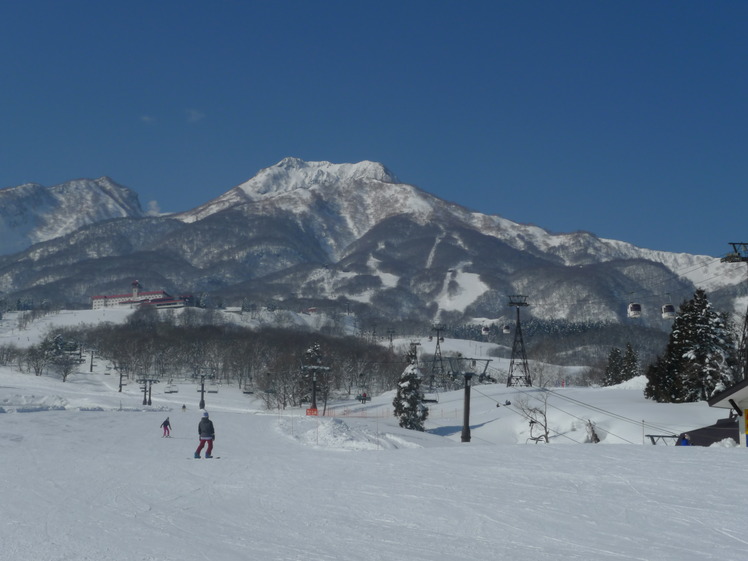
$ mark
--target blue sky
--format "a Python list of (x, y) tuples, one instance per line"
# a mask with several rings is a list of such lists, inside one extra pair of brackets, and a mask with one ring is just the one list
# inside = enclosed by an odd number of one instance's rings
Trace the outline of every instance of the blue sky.
[(0, 188), (35, 182), (49, 186), (73, 179), (106, 175), (138, 192), (144, 208), (154, 199), (163, 212), (185, 210), (212, 199), (287, 156), (338, 162), (381, 161), (403, 181), (470, 208), (558, 232), (581, 230), (653, 249), (720, 256), (730, 249), (728, 242), (748, 240), (745, 199), (748, 169), (748, 2), (708, 1), (376, 1), (139, 1), (28, 1), (0, 3)]

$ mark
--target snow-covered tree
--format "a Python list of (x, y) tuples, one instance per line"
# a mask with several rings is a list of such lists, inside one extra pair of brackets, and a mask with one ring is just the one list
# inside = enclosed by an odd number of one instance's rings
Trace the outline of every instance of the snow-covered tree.
[(647, 371), (648, 382), (645, 391), (645, 396), (660, 402), (685, 402), (704, 401), (710, 398), (714, 393), (723, 389), (734, 382), (735, 350), (734, 338), (729, 326), (726, 314), (716, 312), (712, 307), (704, 290), (698, 289), (691, 300), (683, 303), (674, 322), (666, 350)]
[(625, 353), (618, 348), (612, 348), (610, 352), (606, 369), (603, 385), (608, 386), (615, 385), (631, 379), (639, 375), (640, 371), (638, 354), (630, 343), (627, 343)]
[(330, 391), (329, 380), (329, 376), (330, 366), (323, 366), (324, 358), (320, 343), (315, 343), (306, 350), (302, 371), (309, 385), (310, 391), (318, 391), (322, 397), (323, 405), (323, 412), (326, 411), (327, 403)]
[(622, 364), (622, 381), (630, 380), (640, 375), (641, 371), (639, 360), (639, 356), (637, 352), (630, 343), (627, 343), (625, 351), (623, 355)]
[(621, 350), (616, 347), (611, 349), (608, 358), (608, 362), (605, 371), (605, 378), (603, 384), (605, 386), (610, 386), (618, 384), (622, 381), (623, 361), (623, 356)]
[(414, 430), (425, 431), (424, 423), (428, 415), (428, 408), (423, 405), (423, 393), (421, 389), (421, 374), (419, 368), (415, 363), (411, 363), (403, 372), (398, 383), (396, 396), (393, 401), (394, 411), (394, 415), (399, 418), (399, 425), (404, 428)]

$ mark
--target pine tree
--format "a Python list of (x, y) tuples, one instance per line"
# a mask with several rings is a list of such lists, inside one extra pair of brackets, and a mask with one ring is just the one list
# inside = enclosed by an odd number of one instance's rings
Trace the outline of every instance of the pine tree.
[(698, 289), (691, 300), (683, 303), (675, 320), (664, 355), (657, 358), (656, 362), (647, 369), (648, 382), (645, 391), (645, 396), (660, 402), (690, 402), (706, 400), (715, 393), (733, 382), (733, 370), (735, 363), (735, 344), (726, 315), (713, 310), (703, 289)]
[(657, 357), (655, 362), (647, 368), (646, 376), (648, 381), (644, 392), (646, 398), (653, 399), (660, 403), (680, 402), (683, 393), (682, 386), (682, 381), (678, 374), (670, 353), (666, 350), (665, 355)]
[(610, 386), (618, 384), (622, 381), (623, 362), (623, 358), (620, 348), (615, 347), (609, 352), (608, 363), (605, 370), (605, 376), (603, 384), (605, 386)]
[(394, 411), (394, 415), (399, 418), (399, 425), (404, 428), (414, 430), (425, 431), (424, 423), (428, 415), (428, 408), (423, 405), (423, 393), (421, 389), (421, 374), (417, 365), (412, 362), (403, 372), (398, 383), (396, 396), (393, 401)]
[(683, 357), (686, 362), (684, 369), (685, 401), (704, 401), (710, 398), (716, 391), (720, 391), (733, 383), (733, 370), (736, 364), (735, 355), (736, 351), (734, 337), (730, 329), (726, 314), (713, 310), (704, 290), (697, 290), (693, 300), (693, 312), (692, 345)]
[(639, 360), (638, 355), (631, 344), (627, 342), (625, 353), (618, 348), (612, 348), (609, 355), (608, 362), (605, 373), (604, 386), (609, 386), (616, 385), (640, 375)]
[(633, 379), (641, 374), (638, 354), (631, 344), (627, 343), (625, 351), (623, 355), (622, 361), (621, 382)]

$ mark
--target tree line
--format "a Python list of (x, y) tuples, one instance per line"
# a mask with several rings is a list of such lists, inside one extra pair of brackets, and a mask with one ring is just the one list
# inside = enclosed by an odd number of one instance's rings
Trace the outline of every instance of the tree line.
[[(83, 348), (108, 361), (127, 379), (149, 378), (166, 382), (183, 380), (195, 382), (205, 379), (217, 384), (236, 384), (261, 396), (269, 408), (296, 407), (310, 399), (309, 350), (315, 349), (314, 362), (325, 367), (314, 381), (324, 405), (330, 396), (350, 396), (365, 391), (370, 395), (398, 388), (400, 376), (412, 360), (367, 339), (268, 327), (257, 329), (222, 323), (214, 310), (183, 309), (179, 314), (143, 307), (133, 312), (122, 325), (106, 324), (59, 329), (49, 334), (40, 344), (22, 350), (9, 345), (0, 346), (0, 363), (39, 375), (51, 370), (65, 380), (81, 361)], [(714, 310), (705, 292), (699, 288), (691, 299), (682, 303), (663, 351), (648, 362), (641, 358), (639, 341), (627, 342), (624, 349), (612, 347), (605, 366), (589, 363), (589, 371), (576, 382), (615, 385), (645, 372), (647, 379), (645, 397), (661, 402), (682, 402), (706, 400), (744, 377), (745, 337), (738, 337), (728, 315)], [(581, 330), (584, 338), (594, 338), (598, 326), (591, 325)], [(547, 338), (558, 338), (572, 330), (564, 325)], [(33, 321), (40, 312), (25, 312), (18, 321)], [(535, 357), (554, 365), (557, 353)]]
[(308, 358), (307, 351), (312, 347), (319, 349), (319, 361), (329, 368), (316, 381), (320, 396), (325, 400), (330, 396), (348, 396), (365, 391), (369, 394), (394, 389), (401, 373), (406, 366), (405, 358), (384, 347), (353, 337), (335, 337), (318, 333), (272, 328), (252, 329), (232, 324), (220, 324), (195, 309), (176, 316), (162, 314), (151, 306), (137, 309), (123, 325), (106, 324), (55, 329), (40, 343), (23, 350), (7, 345), (0, 347), (0, 364), (17, 366), (20, 370), (40, 375), (51, 370), (60, 373), (62, 358), (76, 353), (61, 351), (55, 341), (92, 351), (98, 359), (109, 361), (116, 372), (129, 380), (148, 378), (168, 383), (181, 381), (193, 383), (205, 380), (209, 383), (235, 385), (259, 395), (269, 408), (296, 407), (309, 400), (312, 383), (303, 367)]

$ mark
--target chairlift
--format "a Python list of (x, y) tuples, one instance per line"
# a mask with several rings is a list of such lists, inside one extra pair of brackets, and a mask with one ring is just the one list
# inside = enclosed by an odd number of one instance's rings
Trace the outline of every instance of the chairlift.
[(673, 304), (664, 304), (661, 309), (661, 314), (663, 319), (674, 319), (676, 315), (676, 311)]
[(487, 326), (483, 326), (481, 332), (482, 330), (482, 335), (486, 336), (487, 335), (490, 333), (490, 328)]
[(433, 391), (435, 392), (430, 392), (429, 395), (424, 394), (423, 398), (421, 400), (422, 403), (438, 403), (439, 401), (439, 396), (437, 391)]
[(174, 393), (178, 393), (178, 387), (175, 383), (169, 382), (166, 386), (164, 392), (170, 394)]
[(642, 309), (641, 304), (633, 302), (629, 304), (627, 310), (627, 316), (630, 318), (637, 318), (641, 317), (642, 313)]
[(215, 380), (211, 380), (207, 390), (206, 389), (207, 393), (218, 393), (218, 385), (219, 385)]
[(668, 303), (664, 304), (661, 309), (661, 314), (663, 319), (674, 319), (676, 315), (675, 305), (674, 307), (670, 298), (670, 294), (668, 292)]
[(511, 328), (510, 325), (504, 325), (502, 329), (502, 331), (504, 334), (508, 334), (511, 332)]

